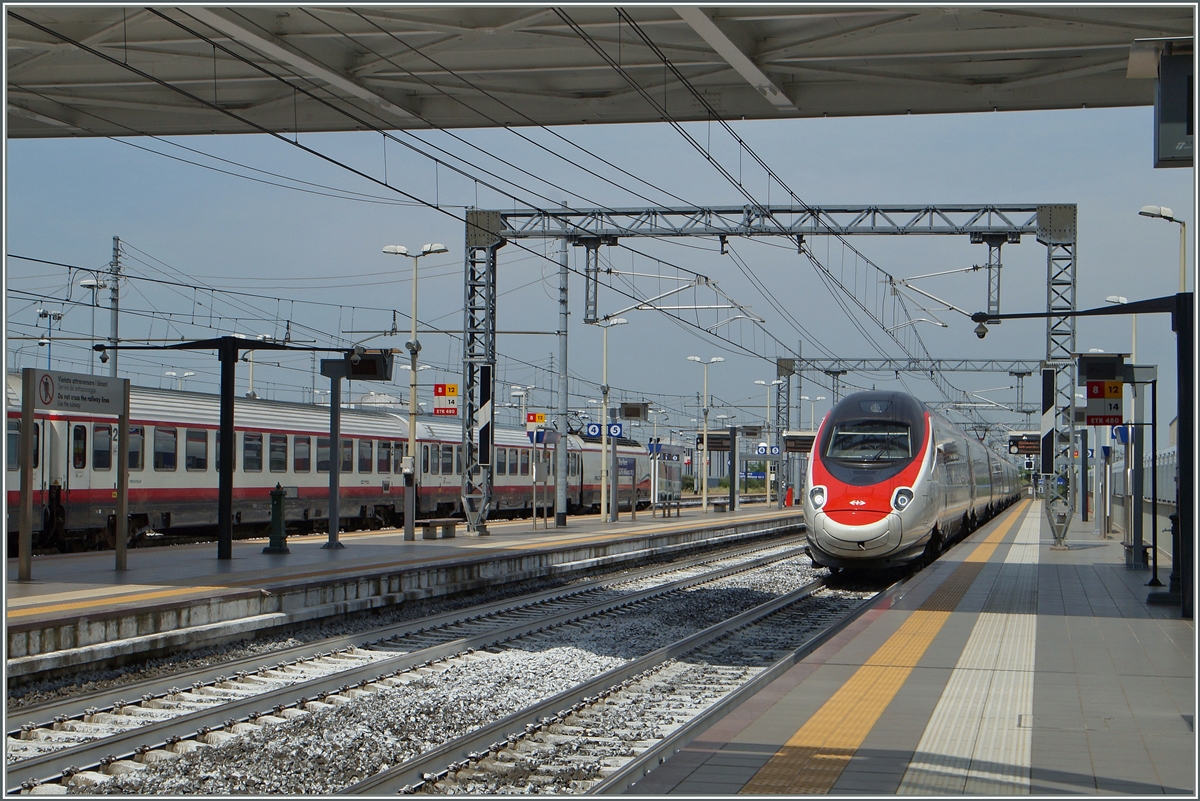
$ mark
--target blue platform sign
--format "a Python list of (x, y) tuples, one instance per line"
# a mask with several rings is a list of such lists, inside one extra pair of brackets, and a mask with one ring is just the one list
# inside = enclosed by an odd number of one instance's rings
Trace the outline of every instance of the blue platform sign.
[(601, 423), (587, 423), (585, 430), (585, 435), (589, 437), (600, 437), (602, 433)]
[(623, 425), (619, 423), (610, 423), (608, 426), (608, 435), (611, 437), (623, 437)]

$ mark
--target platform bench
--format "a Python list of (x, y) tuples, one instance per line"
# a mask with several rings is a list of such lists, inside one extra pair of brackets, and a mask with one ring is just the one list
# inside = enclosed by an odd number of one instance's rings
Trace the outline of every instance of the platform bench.
[(441, 538), (454, 538), (456, 535), (456, 528), (459, 523), (464, 522), (454, 518), (443, 518), (439, 519), (417, 519), (414, 524), (422, 529), (422, 539), (438, 539), (438, 528), (441, 532)]
[(725, 513), (728, 508), (728, 501), (716, 501), (712, 503), (714, 512), (719, 513)]

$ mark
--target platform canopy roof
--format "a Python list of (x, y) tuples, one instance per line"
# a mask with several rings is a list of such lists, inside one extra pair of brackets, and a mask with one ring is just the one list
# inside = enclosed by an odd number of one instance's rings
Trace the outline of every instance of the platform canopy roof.
[(678, 120), (838, 116), (1145, 105), (1153, 102), (1153, 81), (1126, 77), (1133, 41), (1191, 36), (1193, 9), (1184, 5), (947, 7), (789, 6), (563, 6), (355, 6), (123, 7), (86, 4), (75, 6), (7, 6), (8, 135), (16, 138), (97, 135), (242, 133), (261, 127), (279, 132), (659, 121), (665, 113)]

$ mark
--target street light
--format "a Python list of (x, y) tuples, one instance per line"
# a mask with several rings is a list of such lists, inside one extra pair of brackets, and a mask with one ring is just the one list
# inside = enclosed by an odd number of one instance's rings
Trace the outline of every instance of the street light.
[(1186, 293), (1186, 223), (1174, 217), (1173, 212), (1170, 208), (1151, 205), (1146, 205), (1139, 211), (1139, 215), (1154, 218), (1158, 218), (1181, 225), (1180, 240), (1180, 278), (1179, 293)]
[(37, 309), (38, 318), (47, 320), (47, 333), (45, 337), (39, 338), (38, 342), (39, 346), (47, 346), (47, 370), (51, 370), (52, 336), (52, 326), (54, 322), (61, 322), (63, 316), (63, 312), (57, 312), (44, 309)]
[(417, 337), (418, 287), (418, 259), (424, 256), (447, 253), (448, 249), (442, 243), (424, 244), (420, 253), (410, 254), (406, 247), (398, 245), (386, 245), (382, 251), (390, 255), (410, 256), (412, 261), (411, 316), (411, 339), (404, 344), (410, 354), (410, 373), (407, 453), (402, 462), (402, 468), (405, 478), (404, 540), (415, 540), (416, 492), (416, 422), (418, 407), (416, 395), (417, 383), (417, 359), (421, 346)]
[(602, 404), (603, 408), (603, 415), (601, 423), (602, 436), (601, 495), (601, 519), (605, 520), (606, 514), (611, 523), (616, 521), (616, 512), (619, 505), (616, 498), (615, 487), (613, 494), (613, 502), (610, 507), (608, 500), (608, 487), (611, 479), (609, 467), (608, 448), (608, 429), (609, 415), (608, 398), (609, 386), (607, 378), (608, 331), (611, 327), (627, 324), (627, 319), (618, 317), (613, 319), (604, 320), (597, 323), (603, 330)]
[(815, 403), (826, 399), (826, 396), (818, 396), (814, 398), (803, 395), (799, 398), (803, 401), (810, 401), (810, 410), (811, 430), (816, 431), (815, 412)]
[(108, 283), (102, 279), (92, 278), (88, 278), (79, 282), (80, 286), (84, 288), (92, 290), (91, 319), (91, 340), (92, 350), (90, 366), (90, 372), (94, 375), (95, 353), (94, 347), (95, 341), (95, 310), (97, 306), (97, 293), (99, 289), (107, 288)]
[(697, 356), (688, 356), (686, 360), (702, 364), (704, 371), (704, 391), (702, 409), (703, 427), (702, 440), (701, 444), (703, 473), (701, 477), (702, 489), (702, 504), (703, 514), (708, 512), (708, 472), (709, 468), (707, 443), (709, 406), (708, 379), (708, 368), (711, 364), (723, 362), (723, 357), (715, 356), (711, 358), (706, 362)]
[[(769, 435), (764, 439), (770, 443), (769, 432), (771, 428), (771, 388), (780, 385), (784, 383), (781, 379), (778, 379), (768, 382), (764, 380), (757, 380), (753, 383), (766, 387), (766, 420), (764, 428), (764, 432)], [(771, 461), (767, 459), (764, 463), (765, 467), (766, 503), (769, 509), (771, 502)]]
[(186, 378), (196, 375), (194, 371), (186, 371), (180, 374), (173, 370), (171, 371), (167, 371), (163, 374), (169, 377), (176, 378), (177, 384), (177, 390), (182, 391), (183, 389), (183, 383)]
[[(1137, 314), (1132, 315), (1132, 336), (1131, 359), (1132, 363), (1137, 364)], [(1115, 304), (1124, 304), (1129, 301), (1124, 296), (1110, 295), (1105, 298), (1105, 302)]]

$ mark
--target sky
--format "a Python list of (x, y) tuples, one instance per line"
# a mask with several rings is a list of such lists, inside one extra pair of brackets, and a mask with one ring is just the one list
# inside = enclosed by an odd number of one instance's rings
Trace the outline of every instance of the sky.
[[(131, 279), (122, 288), (121, 338), (199, 338), (231, 332), (282, 337), (290, 323), (293, 342), (347, 345), (398, 325), (401, 336), (370, 339), (368, 345), (400, 348), (407, 337), (412, 262), (382, 253), (383, 245), (444, 243), (450, 253), (421, 259), (418, 318), (426, 326), (462, 332), (464, 207), (503, 209), (565, 202), (574, 207), (741, 206), (746, 199), (674, 130), (661, 124), (558, 127), (554, 132), (598, 157), (588, 156), (539, 129), (519, 133), (611, 179), (603, 182), (507, 131), (424, 132), (414, 136), (461, 158), (462, 176), (374, 133), (301, 135), (300, 142), (403, 190), (442, 207), (432, 210), (284, 143), (261, 136), (6, 141), (7, 368), (38, 365), (88, 372), (93, 309), (80, 272), (28, 259), (106, 270), (114, 236), (121, 236)], [(1194, 170), (1151, 168), (1152, 108), (736, 122), (731, 126), (803, 202), (810, 204), (1078, 203), (1077, 307), (1099, 307), (1110, 294), (1139, 299), (1171, 294), (1178, 289), (1179, 227), (1136, 214), (1144, 204), (1170, 206), (1194, 233)], [(708, 372), (715, 410), (751, 424), (765, 415), (765, 391), (753, 381), (775, 379), (774, 359), (800, 347), (804, 356), (878, 357), (794, 243), (775, 239), (731, 242), (728, 256), (710, 239), (638, 240), (602, 250), (603, 265), (616, 271), (598, 296), (602, 316), (678, 286), (677, 275), (700, 273), (765, 321), (760, 328), (743, 321), (718, 327), (726, 341), (701, 333), (726, 311), (680, 310), (695, 326), (682, 325), (655, 311), (633, 311), (609, 335), (608, 374), (614, 400), (645, 400), (665, 409), (666, 427), (693, 428), (703, 373), (687, 356), (725, 358)], [(501, 248), (498, 261), (498, 329), (552, 332), (558, 328), (556, 243), (526, 239)], [(947, 323), (914, 325), (934, 358), (1045, 358), (1045, 324), (1042, 320), (1004, 322), (979, 341), (969, 318), (911, 296), (910, 314)], [(856, 237), (849, 244), (898, 279), (984, 264), (988, 251), (964, 237)], [(530, 407), (551, 405), (559, 343), (552, 335), (501, 335), (498, 386), (531, 386)], [(583, 324), (583, 252), (571, 248), (569, 343), (572, 410), (600, 397), (601, 331)], [(1043, 311), (1046, 305), (1046, 249), (1027, 237), (1003, 248), (1002, 312)], [(163, 373), (193, 371), (187, 389), (216, 392), (217, 363), (211, 354), (123, 354), (121, 371), (143, 386), (175, 386)], [(254, 369), (259, 396), (308, 401), (327, 382), (313, 378), (310, 355), (262, 353)], [(1138, 363), (1160, 365), (1160, 421), (1174, 417), (1174, 339), (1167, 316), (1143, 316), (1138, 323)], [(686, 126), (759, 202), (786, 197), (718, 127)], [(456, 336), (424, 333), (420, 399), (429, 402), (433, 382), (461, 382), (461, 351)], [(817, 236), (808, 244), (818, 261), (877, 298), (880, 275), (837, 241)], [(970, 312), (986, 308), (987, 276), (980, 270), (920, 280), (917, 286)], [(1127, 317), (1078, 321), (1078, 348), (1129, 351), (1131, 331)], [(927, 378), (889, 374), (845, 376), (853, 386), (909, 390), (925, 401), (944, 400)], [(951, 384), (1010, 405), (1018, 392), (1008, 374), (954, 374)], [(792, 389), (794, 405), (808, 422), (813, 408), (797, 396), (833, 395), (824, 376)], [(712, 292), (685, 292), (663, 304), (711, 306), (721, 301)], [(39, 309), (62, 313), (47, 348), (28, 338), (46, 336)], [(903, 355), (872, 322), (855, 316), (889, 356)], [(107, 292), (102, 292), (93, 327), (99, 337), (108, 332)], [(486, 171), (503, 175), (515, 200), (487, 188)], [(1023, 417), (997, 409), (986, 419), (1023, 428)], [(405, 395), (408, 373), (396, 370), (396, 388), (374, 388)], [(248, 390), (249, 365), (239, 365), (239, 392)], [(1037, 382), (1027, 378), (1025, 402), (1037, 402)], [(502, 410), (500, 420), (516, 422), (513, 410)]]

